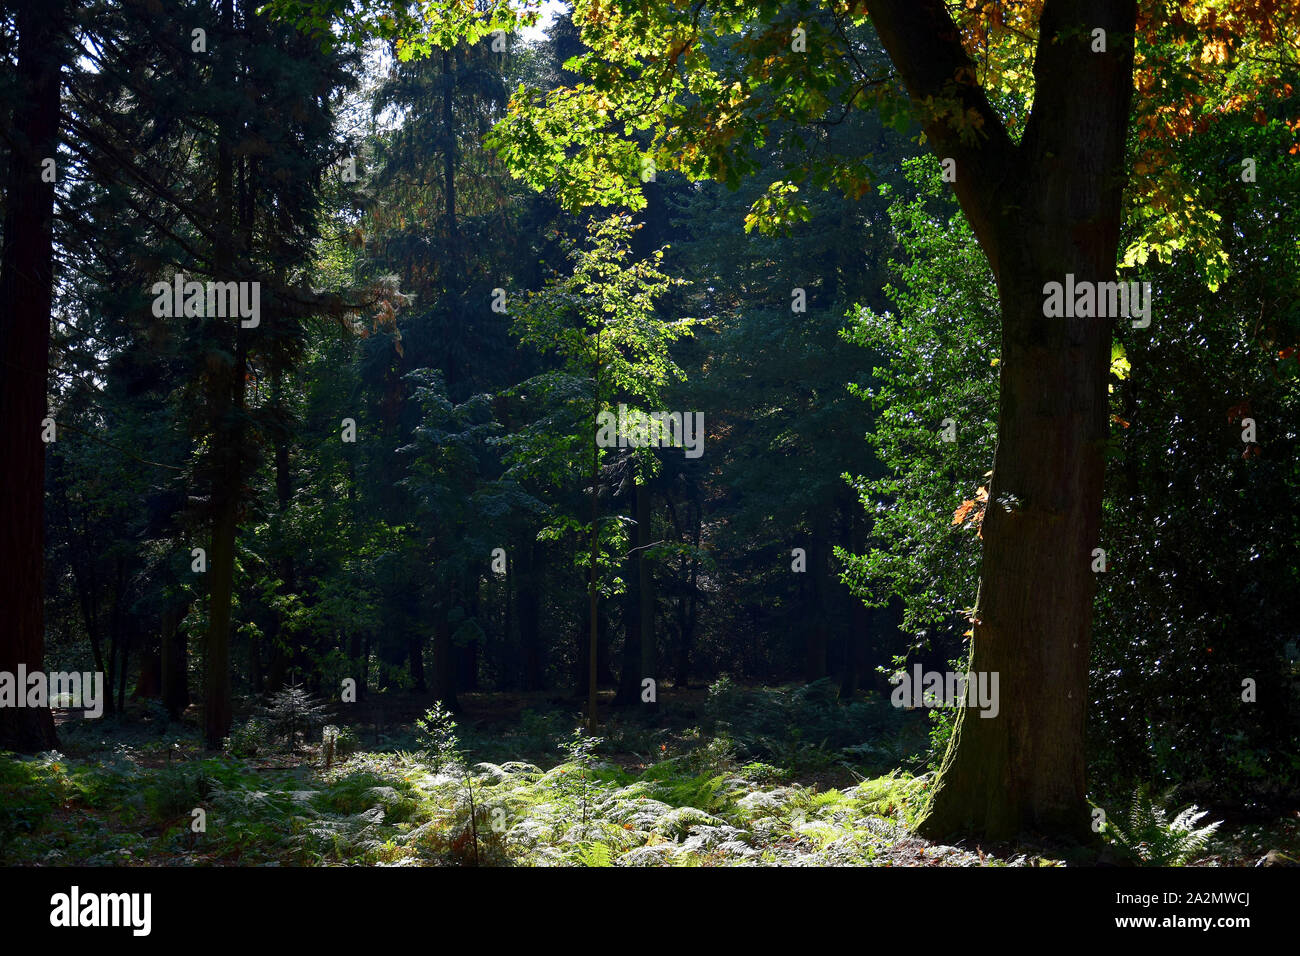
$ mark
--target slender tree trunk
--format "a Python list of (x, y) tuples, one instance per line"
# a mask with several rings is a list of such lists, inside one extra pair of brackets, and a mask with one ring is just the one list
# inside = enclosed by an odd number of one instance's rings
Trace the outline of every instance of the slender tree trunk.
[[(290, 464), (290, 435), (283, 395), (285, 370), (281, 361), (274, 357), (271, 372), (271, 401), (275, 425), (273, 434), (275, 487), (279, 524), (273, 547), (279, 552), (276, 567), (281, 584), (280, 593), (286, 595), (295, 593), (293, 555), (283, 538), (293, 491)], [(273, 691), (282, 688), (287, 663), (281, 645), (287, 635), (284, 612), (274, 611), (266, 644), (269, 649), (270, 661), (264, 674), (261, 646), (255, 637), (250, 640), (250, 682), (254, 693), (259, 694), (268, 689)], [(287, 278), (282, 272), (277, 278), (278, 284), (283, 285)]]
[(455, 75), (453, 70), (454, 54), (453, 49), (444, 49), (442, 53), (443, 115), (443, 134), (445, 138), (443, 153), (443, 168), (446, 230), (449, 238), (457, 237), (458, 230), (456, 210), (455, 173), (457, 159), (456, 152), (456, 131), (453, 99), (455, 84)]
[[(473, 692), (478, 689), (478, 672), (480, 644), (477, 639), (454, 648), (457, 673), (457, 691)], [(467, 613), (473, 620), (478, 620), (481, 606), (479, 592), (481, 581), (473, 576), (467, 589), (468, 599)]]
[(161, 636), (150, 639), (141, 649), (140, 660), (140, 668), (132, 695), (133, 700), (159, 698), (161, 693)]
[[(632, 706), (639, 702), (642, 660), (643, 620), (640, 610), (641, 605), (640, 584), (640, 546), (643, 540), (639, 523), (630, 537), (632, 544), (631, 551), (626, 560), (624, 573), (628, 582), (623, 604), (624, 638), (623, 657), (614, 705), (619, 707)], [(632, 513), (639, 515), (639, 485), (634, 485), (630, 490)]]
[(109, 611), (107, 625), (108, 646), (105, 661), (106, 665), (105, 674), (105, 685), (107, 692), (105, 699), (105, 714), (110, 716), (117, 713), (116, 695), (114, 691), (118, 670), (118, 662), (119, 648), (115, 609)]
[(829, 565), (828, 558), (828, 529), (821, 509), (812, 518), (812, 531), (807, 554), (808, 597), (805, 616), (805, 659), (804, 676), (806, 681), (811, 682), (825, 677), (828, 672), (828, 632), (827, 609)]
[[(212, 387), (208, 399), (212, 416), (213, 518), (209, 559), (209, 626), (206, 645), (204, 693), (204, 739), (208, 749), (219, 749), (230, 728), (232, 717), (230, 658), (231, 611), (241, 471), (243, 362), (237, 358), (232, 367), (211, 371)], [(223, 116), (217, 133), (218, 153), (216, 184), (218, 235), (214, 258), (215, 269), (221, 281), (229, 281), (234, 265), (234, 164), (233, 141), (236, 131), (230, 128), (231, 119)], [(233, 330), (218, 325), (232, 320), (207, 317), (209, 335), (220, 341), (238, 340), (237, 319)], [(234, 38), (234, 0), (221, 0), (222, 43)], [(232, 79), (236, 64), (226, 60), (227, 79)], [(214, 364), (221, 365), (221, 355), (213, 355)]]
[(674, 676), (675, 686), (684, 688), (688, 685), (689, 677), (690, 654), (693, 648), (698, 606), (698, 579), (699, 567), (698, 550), (700, 543), (702, 528), (702, 512), (700, 503), (696, 500), (693, 510), (693, 521), (692, 544), (695, 551), (689, 563), (689, 572), (686, 577), (686, 592), (682, 600), (680, 618), (680, 627), (681, 633)]
[[(506, 558), (506, 573), (503, 579), (499, 581), (501, 602), (501, 644), (503, 648), (511, 648), (515, 627), (514, 613), (516, 609), (515, 596), (516, 586), (516, 577), (515, 558)], [(503, 678), (503, 689), (515, 689), (521, 685), (518, 672), (514, 670)]]
[(595, 342), (594, 408), (592, 420), (592, 459), (590, 476), (591, 484), (591, 521), (588, 589), (590, 629), (589, 636), (587, 690), (588, 700), (587, 706), (588, 728), (595, 728), (598, 724), (598, 636), (599, 632), (598, 609), (599, 502), (599, 453), (597, 420), (601, 406), (600, 345), (600, 334), (598, 330)]
[(126, 689), (128, 682), (130, 645), (131, 645), (129, 629), (123, 633), (121, 644), (121, 659), (118, 680), (118, 713), (125, 713), (125, 703)]
[[(859, 690), (859, 680), (864, 668), (865, 647), (867, 642), (871, 619), (870, 609), (857, 597), (851, 593), (846, 593), (849, 604), (849, 627), (843, 643), (843, 667), (840, 685), (840, 696), (844, 701), (849, 699)], [(865, 517), (860, 507), (853, 506), (848, 519), (851, 551), (855, 554), (862, 554), (866, 550)]]
[[(658, 650), (655, 631), (656, 594), (652, 564), (646, 552), (651, 542), (652, 522), (652, 493), (644, 483), (638, 482), (635, 488), (636, 541), (637, 545), (636, 561), (637, 579), (637, 611), (639, 615), (640, 648), (639, 669), (641, 678), (636, 689), (639, 702), (643, 691), (640, 683), (647, 679), (658, 681)], [(656, 701), (642, 702), (642, 706), (653, 710), (657, 709), (657, 692)]]
[(460, 707), (456, 692), (454, 661), (450, 627), (445, 609), (441, 609), (438, 613), (435, 625), (433, 644), (434, 696), (450, 711), (458, 711)]
[[(119, 557), (116, 561), (115, 589), (110, 627), (114, 646), (119, 649), (119, 664), (116, 672), (117, 690), (117, 713), (125, 713), (125, 690), (128, 678), (130, 639), (130, 627), (124, 620), (123, 605), (125, 594), (125, 562)], [(109, 680), (108, 685), (111, 697), (113, 684)]]
[(413, 635), (408, 642), (408, 654), (409, 668), (415, 691), (422, 694), (427, 691), (423, 654), (423, 637)]
[(368, 632), (362, 635), (361, 650), (361, 668), (358, 680), (358, 700), (364, 700), (368, 694), (369, 660), (371, 652), (371, 638)]
[(597, 687), (608, 687), (614, 685), (616, 680), (613, 664), (613, 651), (612, 628), (609, 615), (609, 607), (603, 603), (598, 605), (597, 682)]
[(205, 741), (208, 749), (220, 749), (230, 727), (232, 719), (230, 660), (230, 643), (231, 607), (233, 592), (234, 544), (237, 530), (235, 504), (224, 501), (213, 525), (210, 564), (209, 626), (206, 645), (204, 692), (204, 715)]
[(180, 626), (189, 608), (183, 606), (174, 606), (164, 609), (161, 619), (162, 683), (162, 701), (172, 719), (179, 719), (190, 702), (188, 683), (188, 650), (186, 637)]
[(356, 701), (360, 702), (366, 699), (366, 687), (367, 669), (364, 656), (362, 633), (355, 628), (349, 636), (347, 653), (353, 670), (351, 675), (356, 682)]
[[(105, 674), (111, 685), (111, 658), (106, 667), (99, 624), (98, 608), (94, 597), (97, 592), (96, 580), (90, 559), (80, 561), (77, 556), (81, 550), (72, 546), (69, 555), (69, 564), (72, 571), (73, 581), (96, 671)], [(67, 496), (66, 484), (60, 481), (59, 488), (67, 537), (70, 544), (77, 539), (71, 517), (71, 508)], [(113, 714), (113, 695), (108, 695), (105, 704), (106, 714)], [(61, 461), (56, 457), (53, 468), (57, 471), (61, 471)]]
[(515, 591), (521, 644), (523, 649), (523, 686), (526, 691), (542, 690), (544, 677), (540, 620), (539, 576), (537, 554), (540, 546), (533, 540), (522, 546), (519, 551), (520, 559)]
[[(63, 53), (61, 36), (64, 2), (24, 0), (15, 4), (18, 35), (17, 89), (20, 95), (13, 117), (13, 143), (6, 186), (3, 245), (0, 249), (0, 463), (0, 615), (0, 670), (15, 674), (19, 664), (34, 672), (44, 668), (44, 446), (41, 421), (46, 417), (53, 272), (53, 222), (55, 183), (45, 181), (43, 161), (56, 158), (60, 119), (60, 94)], [(31, 753), (53, 748), (57, 742), (50, 708), (0, 708), (0, 749)]]

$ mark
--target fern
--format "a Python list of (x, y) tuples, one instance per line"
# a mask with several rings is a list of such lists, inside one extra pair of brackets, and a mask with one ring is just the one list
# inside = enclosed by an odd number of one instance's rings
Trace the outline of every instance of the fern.
[(580, 845), (575, 855), (577, 864), (586, 867), (608, 867), (613, 865), (611, 848), (606, 844), (597, 842), (592, 842)]
[(1198, 828), (1197, 826), (1209, 813), (1193, 804), (1180, 812), (1170, 822), (1169, 813), (1162, 804), (1172, 799), (1173, 790), (1166, 792), (1158, 803), (1153, 799), (1147, 786), (1139, 786), (1135, 791), (1128, 815), (1121, 825), (1107, 818), (1101, 828), (1101, 836), (1142, 866), (1175, 866), (1184, 865), (1206, 849), (1222, 820)]

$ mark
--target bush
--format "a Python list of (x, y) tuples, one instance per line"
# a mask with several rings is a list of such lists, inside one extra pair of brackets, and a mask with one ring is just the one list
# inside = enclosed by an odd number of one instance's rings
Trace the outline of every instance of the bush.
[(235, 757), (252, 757), (270, 750), (271, 738), (269, 729), (265, 721), (259, 717), (253, 717), (233, 728), (227, 740), (226, 751)]

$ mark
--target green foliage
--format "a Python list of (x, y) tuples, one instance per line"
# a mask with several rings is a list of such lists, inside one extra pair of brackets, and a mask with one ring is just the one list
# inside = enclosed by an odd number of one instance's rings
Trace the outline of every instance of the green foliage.
[(590, 735), (579, 726), (562, 745), (565, 761), (548, 775), (562, 800), (572, 805), (579, 815), (579, 823), (585, 826), (592, 809), (592, 802), (597, 789), (592, 779), (595, 768), (594, 751), (603, 742), (601, 738)]
[(828, 679), (791, 687), (742, 688), (726, 675), (710, 685), (705, 713), (715, 734), (724, 735), (741, 759), (762, 758), (775, 764), (784, 773), (816, 772), (846, 763), (872, 771), (888, 769), (910, 759), (924, 741), (924, 725), (877, 697), (840, 702), (835, 684)]
[[(771, 232), (808, 217), (805, 205), (792, 199), (801, 185), (822, 189), (835, 185), (847, 195), (860, 196), (871, 174), (867, 160), (819, 137), (817, 150), (809, 149), (810, 127), (819, 122), (839, 123), (853, 107), (871, 103), (896, 116), (897, 96), (883, 79), (885, 63), (870, 40), (865, 14), (783, 3), (754, 2), (701, 9), (669, 4), (603, 11), (598, 4), (577, 4), (572, 17), (581, 34), (582, 52), (567, 63), (571, 84), (550, 90), (520, 90), (506, 119), (495, 128), (491, 142), (514, 173), (535, 189), (553, 188), (567, 208), (619, 204), (635, 210), (644, 207), (643, 170), (652, 165), (735, 187), (761, 169), (765, 150), (788, 151), (793, 160), (785, 170), (769, 170), (771, 186), (755, 203), (745, 223)], [(791, 39), (797, 27), (807, 44), (796, 52)]]
[(457, 723), (441, 701), (435, 701), (434, 706), (416, 721), (416, 726), (424, 737), (437, 769), (454, 774), (459, 771), (466, 805), (463, 813), (462, 840), (455, 844), (463, 850), (465, 846), (463, 837), (468, 836), (472, 853), (466, 853), (464, 861), (479, 865), (481, 861), (479, 836), (480, 808), (476, 803), (473, 775), (463, 752), (457, 732)]
[(603, 843), (581, 844), (576, 854), (576, 862), (580, 865), (586, 867), (608, 867), (612, 865), (613, 856), (610, 847)]
[(433, 706), (422, 717), (417, 719), (416, 726), (425, 739), (427, 750), (438, 768), (447, 765), (463, 765), (465, 760), (457, 732), (457, 723), (450, 712), (440, 701), (436, 701)]
[(325, 47), (331, 47), (341, 42), (361, 44), (377, 37), (394, 42), (399, 56), (405, 59), (428, 55), (435, 49), (444, 49), (464, 42), (475, 43), (496, 31), (511, 32), (536, 23), (539, 5), (535, 0), (494, 0), (476, 3), (465, 3), (458, 0), (420, 0), (416, 3), (363, 0), (270, 0), (265, 9), (278, 19), (291, 23)]
[(569, 244), (570, 273), (554, 281), (546, 290), (531, 294), (517, 316), (515, 328), (521, 340), (546, 353), (555, 353), (568, 369), (584, 371), (593, 377), (602, 402), (611, 389), (636, 399), (653, 401), (659, 388), (684, 374), (671, 357), (670, 344), (691, 333), (699, 321), (691, 318), (666, 319), (656, 311), (656, 301), (686, 283), (683, 279), (670, 277), (660, 270), (665, 250), (659, 249), (646, 256), (635, 256), (631, 237), (639, 227), (626, 213), (588, 221), (585, 242)]
[(1103, 821), (1100, 832), (1105, 840), (1120, 849), (1134, 862), (1146, 866), (1178, 866), (1187, 864), (1204, 852), (1222, 821), (1214, 822), (1202, 827), (1196, 826), (1209, 812), (1192, 805), (1179, 812), (1170, 820), (1168, 811), (1163, 805), (1173, 797), (1172, 789), (1158, 800), (1153, 797), (1148, 786), (1139, 786), (1135, 791), (1126, 816), (1118, 823), (1108, 814)]
[[(47, 454), (47, 662), (105, 668), (108, 686), (150, 692), (158, 651), (196, 648), (210, 609), (188, 557), (223, 501), (238, 518), (230, 676), (238, 698), (300, 664), (330, 693), (347, 677), (383, 712), (433, 677), (441, 703), (420, 720), (421, 754), (361, 755), (352, 730), (326, 731), (319, 759), (264, 779), (237, 759), (212, 761), (166, 743), (130, 739), (130, 723), (144, 716), (152, 736), (185, 731), (184, 702), (204, 663), (195, 655), (166, 705), (123, 703), (128, 714), (59, 726), (65, 757), (0, 763), (0, 850), (26, 862), (128, 862), (144, 851), (171, 861), (677, 863), (877, 860), (904, 838), (873, 829), (901, 823), (925, 779), (877, 775), (919, 765), (927, 720), (889, 707), (858, 672), (926, 647), (941, 661), (964, 657), (996, 431), (999, 290), (932, 157), (916, 160), (897, 85), (861, 8), (759, 0), (704, 6), (579, 0), (542, 41), (511, 38), (503, 56), (487, 36), (531, 22), (531, 3), (272, 0), (267, 15), (242, 6), (224, 58), (196, 59), (174, 40), (193, 24), (216, 27), (214, 6), (94, 4), (76, 23), (94, 57), (67, 65), (66, 119), (79, 131), (78, 174), (59, 191), (60, 320), (54, 327), (50, 389), (61, 432)], [(1143, 779), (1185, 783), (1193, 797), (1289, 806), (1300, 780), (1300, 662), (1287, 601), (1300, 583), (1300, 454), (1300, 256), (1294, 66), (1235, 50), (1222, 89), (1203, 89), (1218, 40), (1170, 22), (1139, 37), (1141, 59), (1170, 78), (1136, 97), (1120, 271), (1157, 288), (1153, 326), (1115, 329), (1107, 473), (1089, 703), (1090, 777), (1108, 795)], [(628, 594), (633, 521), (621, 507), (631, 483), (650, 486), (654, 633), (666, 709), (683, 685), (731, 670), (681, 722), (615, 717), (601, 744), (573, 736), (550, 771), (553, 739), (572, 715), (531, 712), (507, 727), (457, 728), (455, 690), (553, 692), (583, 663), (583, 565), (593, 548), (597, 597)], [(266, 309), (255, 333), (193, 315), (152, 322), (145, 290), (174, 274), (261, 281)], [(595, 441), (597, 415), (619, 405), (706, 410), (709, 457), (603, 449)], [(230, 730), (230, 757), (299, 751), (325, 714), (295, 689)], [(1033, 52), (1006, 29), (983, 72), (1002, 118), (1028, 116)], [(631, 646), (631, 610), (607, 600), (591, 643), (612, 659)], [(208, 798), (221, 825), (193, 840), (174, 821)], [(929, 712), (929, 752), (944, 752), (956, 711)], [(342, 51), (376, 38), (392, 42), (398, 63)], [(741, 678), (787, 682), (803, 669), (839, 679), (752, 689)], [(799, 785), (848, 775), (874, 778), (827, 794)], [(233, 147), (233, 203), (218, 200), (226, 147)], [(335, 166), (354, 157), (362, 180), (345, 186)], [(790, 573), (793, 546), (806, 548), (809, 573)], [(1244, 418), (1257, 420), (1261, 440), (1242, 448)], [(505, 575), (488, 566), (498, 546), (510, 556)], [(1258, 160), (1256, 182), (1241, 179), (1242, 157)], [(74, 834), (76, 814), (102, 826)], [(560, 212), (597, 205), (590, 221)]]
[(327, 718), (327, 708), (324, 703), (300, 685), (290, 684), (272, 694), (265, 705), (261, 706), (246, 720), (235, 726), (227, 739), (226, 749), (232, 756), (245, 757), (268, 754), (278, 749), (296, 752), (315, 728), (323, 726)]
[[(640, 257), (634, 254), (632, 238), (639, 226), (626, 214), (588, 222), (585, 242), (568, 244), (571, 272), (557, 278), (542, 291), (530, 294), (515, 315), (514, 326), (520, 340), (560, 363), (560, 368), (525, 381), (513, 391), (534, 409), (531, 423), (506, 439), (512, 476), (574, 482), (589, 477), (593, 464), (608, 453), (597, 445), (598, 417), (616, 402), (645, 413), (657, 407), (664, 386), (685, 376), (672, 355), (672, 344), (692, 333), (698, 321), (691, 318), (665, 319), (656, 304), (685, 282), (661, 271), (664, 249)], [(556, 526), (581, 527), (581, 518), (560, 513)], [(642, 467), (652, 468), (653, 458), (645, 457)]]
[(0, 751), (0, 861), (4, 860), (7, 847), (19, 834), (34, 834), (61, 802), (61, 788), (50, 764), (40, 761), (19, 760), (9, 753)]
[(269, 739), (295, 751), (311, 731), (325, 723), (327, 713), (326, 705), (300, 685), (289, 685), (272, 694), (262, 714), (263, 724)]
[[(896, 596), (904, 599), (904, 627), (918, 644), (929, 643), (937, 627), (946, 639), (939, 645), (953, 657), (969, 624), (957, 616), (974, 600), (980, 557), (978, 526), (996, 439), (997, 366), (1000, 350), (998, 301), (990, 270), (967, 225), (951, 200), (942, 199), (939, 161), (929, 157), (904, 162), (907, 178), (916, 191), (911, 197), (883, 189), (894, 198), (889, 215), (903, 254), (889, 263), (896, 280), (886, 291), (896, 311), (859, 310), (845, 336), (879, 356), (870, 387), (851, 389), (870, 403), (875, 413), (868, 441), (885, 471), (878, 477), (854, 477), (853, 483), (874, 522), (870, 550), (860, 555), (841, 553), (846, 562), (845, 578), (860, 597), (879, 605)], [(949, 423), (956, 441), (942, 440)]]
[[(1300, 786), (1300, 700), (1296, 654), (1287, 652), (1297, 628), (1284, 596), (1300, 585), (1300, 509), (1280, 505), (1300, 496), (1300, 433), (1290, 424), (1300, 420), (1300, 369), (1294, 347), (1300, 342), (1300, 168), (1287, 151), (1295, 140), (1276, 117), (1296, 114), (1300, 82), (1293, 78), (1291, 92), (1281, 87), (1258, 107), (1262, 123), (1250, 112), (1225, 115), (1214, 123), (1215, 134), (1175, 143), (1179, 166), (1217, 173), (1197, 176), (1200, 196), (1224, 218), (1214, 224), (1216, 242), (1227, 254), (1227, 272), (1215, 292), (1198, 279), (1200, 251), (1181, 248), (1139, 270), (1157, 292), (1157, 311), (1149, 329), (1117, 328), (1129, 372), (1112, 378), (1112, 432), (1101, 538), (1110, 559), (1107, 573), (1098, 575), (1089, 693), (1090, 779), (1108, 795), (1127, 795), (1137, 780), (1172, 786), (1201, 802), (1285, 805)], [(1257, 157), (1258, 181), (1242, 182), (1242, 157)], [(1255, 445), (1242, 442), (1245, 417), (1261, 426)], [(1129, 224), (1125, 240), (1135, 241), (1140, 223)], [(1245, 678), (1256, 688), (1247, 696)]]
[(201, 765), (194, 768), (180, 766), (161, 771), (151, 779), (143, 789), (145, 806), (149, 814), (155, 818), (173, 823), (183, 816), (187, 823), (193, 809), (202, 806), (214, 790), (215, 782)]
[[(190, 761), (168, 768), (146, 766), (130, 747), (87, 761), (53, 755), (24, 761), (0, 755), (0, 819), (5, 825), (5, 863), (223, 862), (296, 864), (445, 865), (479, 864), (619, 866), (672, 865), (999, 865), (1031, 861), (926, 844), (907, 833), (931, 779), (895, 772), (829, 791), (776, 781), (770, 765), (734, 766), (727, 741), (707, 740), (692, 754), (664, 759), (634, 773), (597, 760), (598, 740), (579, 731), (566, 740), (562, 762), (546, 772), (525, 762), (481, 763), (462, 772), (450, 763), (433, 768), (425, 755), (359, 753), (340, 760), (328, 775), (307, 763), (296, 769), (270, 770), (227, 758)], [(1111, 822), (1102, 834), (1124, 853), (1153, 866), (1196, 863), (1219, 825), (1200, 826), (1204, 813), (1193, 807), (1174, 815), (1140, 792), (1127, 819)], [(435, 707), (427, 719), (431, 753), (460, 753), (456, 729)], [(189, 811), (196, 805), (208, 809), (207, 833), (189, 833)]]
[(272, 747), (272, 736), (265, 720), (260, 717), (254, 716), (234, 726), (228, 739), (227, 751), (234, 757), (251, 757), (267, 751)]

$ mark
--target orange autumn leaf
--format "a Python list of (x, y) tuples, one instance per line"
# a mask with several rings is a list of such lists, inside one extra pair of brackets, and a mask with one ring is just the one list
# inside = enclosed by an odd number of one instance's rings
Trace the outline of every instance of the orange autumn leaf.
[(957, 526), (962, 524), (968, 520), (972, 521), (977, 527), (982, 523), (982, 519), (988, 499), (988, 488), (982, 486), (977, 491), (975, 498), (964, 500), (961, 505), (954, 513), (952, 525)]

